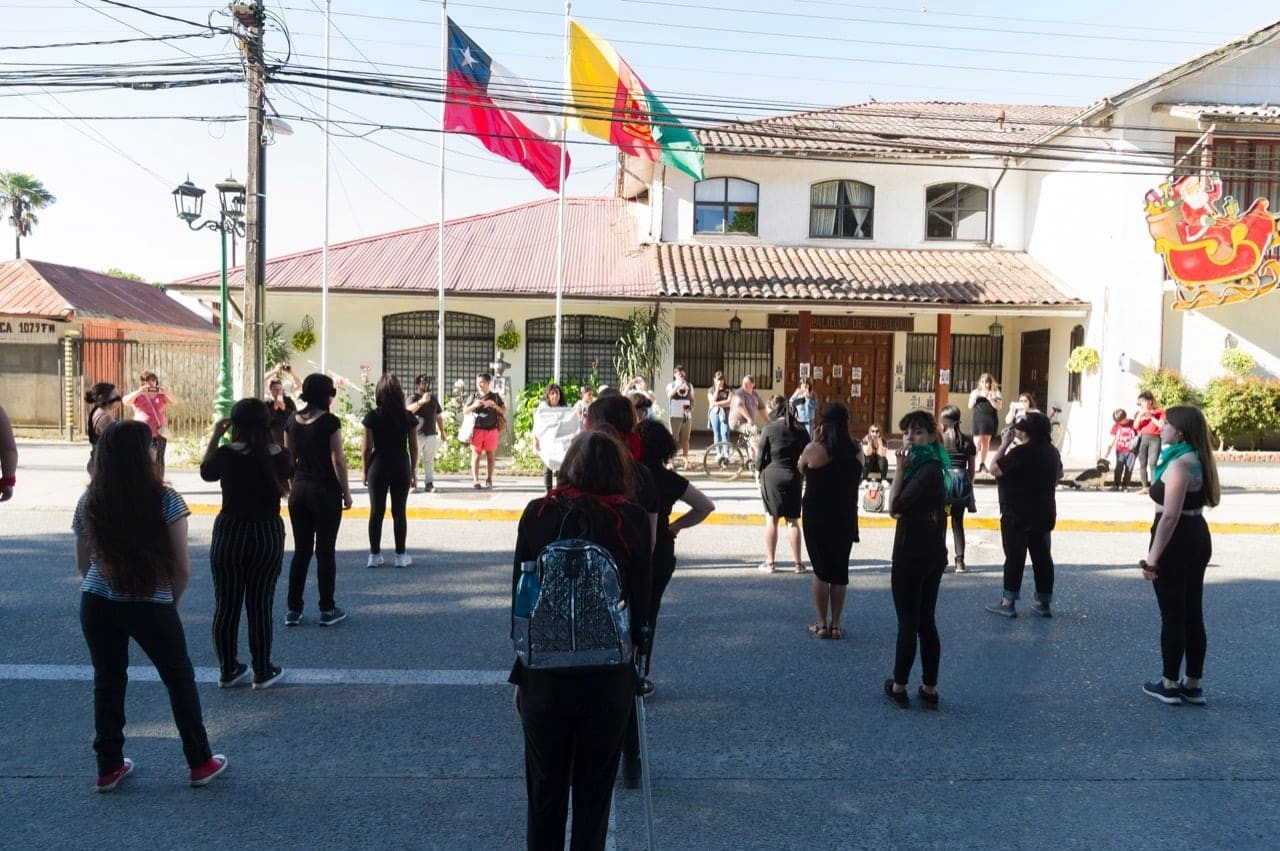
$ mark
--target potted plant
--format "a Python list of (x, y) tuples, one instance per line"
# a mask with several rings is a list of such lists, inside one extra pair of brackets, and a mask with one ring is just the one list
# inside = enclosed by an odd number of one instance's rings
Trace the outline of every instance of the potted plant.
[(309, 315), (304, 315), (299, 330), (294, 333), (291, 339), (293, 349), (298, 352), (304, 352), (314, 346), (317, 340), (317, 336), (314, 332), (314, 323), (312, 319)]
[(509, 320), (504, 325), (503, 330), (495, 339), (495, 344), (497, 349), (502, 352), (517, 350), (521, 341), (521, 336), (515, 328), (514, 323)]
[(1069, 355), (1066, 365), (1068, 371), (1076, 374), (1094, 371), (1099, 367), (1100, 357), (1097, 350), (1087, 346), (1077, 346)]

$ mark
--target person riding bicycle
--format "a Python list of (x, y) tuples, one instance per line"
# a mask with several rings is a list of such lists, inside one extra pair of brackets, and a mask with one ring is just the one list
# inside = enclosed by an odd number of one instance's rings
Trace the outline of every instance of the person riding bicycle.
[(755, 390), (756, 385), (753, 376), (745, 375), (739, 388), (734, 390), (731, 395), (729, 409), (729, 427), (731, 434), (740, 433), (749, 446), (748, 454), (754, 461), (759, 431), (758, 422), (763, 416), (764, 402)]

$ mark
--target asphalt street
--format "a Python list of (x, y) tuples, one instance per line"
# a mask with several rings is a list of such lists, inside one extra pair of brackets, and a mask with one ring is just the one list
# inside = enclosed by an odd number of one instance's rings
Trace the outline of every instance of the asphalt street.
[[(676, 849), (1114, 847), (1157, 842), (1164, 848), (1271, 848), (1280, 832), (1280, 750), (1273, 729), (1280, 600), (1274, 535), (1219, 534), (1205, 592), (1210, 643), (1205, 682), (1208, 707), (1167, 707), (1140, 693), (1139, 684), (1159, 674), (1158, 615), (1152, 590), (1133, 566), (1146, 548), (1142, 531), (1070, 532), (1055, 535), (1058, 587), (1053, 620), (996, 618), (982, 610), (1000, 591), (998, 534), (981, 528), (970, 535), (969, 574), (945, 576), (938, 609), (942, 637), (941, 712), (895, 709), (879, 691), (891, 667), (895, 621), (889, 590), (890, 528), (872, 525), (856, 547), (844, 641), (812, 640), (808, 575), (762, 574), (759, 526), (708, 524), (680, 536), (678, 570), (664, 603), (652, 668), (658, 691), (648, 702), (658, 847)], [(212, 742), (232, 762), (228, 773), (203, 790), (189, 789), (164, 690), (135, 649), (126, 750), (139, 768), (114, 795), (93, 795), (91, 672), (79, 625), (68, 499), (30, 499), (0, 506), (0, 718), (0, 847), (195, 847), (217, 842), (243, 847), (505, 849), (523, 846), (523, 743), (505, 677), (512, 656), (507, 635), (513, 522), (477, 509), (470, 520), (411, 520), (411, 569), (365, 569), (365, 521), (358, 513), (345, 519), (339, 541), (338, 601), (351, 618), (328, 630), (314, 624), (315, 586), (308, 587), (308, 624), (276, 631), (275, 661), (287, 670), (285, 682), (268, 691), (218, 690), (210, 632), (212, 596), (207, 564), (212, 516), (198, 512), (190, 522), (195, 580), (181, 607)], [(618, 850), (644, 847), (640, 794), (618, 789), (609, 843)], [(25, 466), (18, 482), (38, 491), (39, 472)], [(283, 614), (283, 584), (277, 594), (277, 623)]]

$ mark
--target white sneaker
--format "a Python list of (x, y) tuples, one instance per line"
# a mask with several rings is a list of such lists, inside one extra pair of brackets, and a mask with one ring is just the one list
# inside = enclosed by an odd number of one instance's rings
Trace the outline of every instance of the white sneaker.
[(396, 553), (394, 561), (394, 566), (397, 568), (405, 568), (410, 566), (413, 562), (412, 557), (405, 553)]
[(384, 560), (380, 553), (371, 553), (368, 558), (367, 567), (372, 568), (380, 567), (384, 564)]

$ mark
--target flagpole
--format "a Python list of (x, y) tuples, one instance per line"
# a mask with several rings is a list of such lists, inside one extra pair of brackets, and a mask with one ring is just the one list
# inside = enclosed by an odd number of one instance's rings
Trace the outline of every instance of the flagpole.
[[(321, 372), (327, 372), (328, 330), (330, 191), (330, 89), (327, 83), (324, 88), (323, 189), (322, 274), (320, 352), (321, 361), (320, 366)], [(330, 20), (331, 0), (326, 0), (324, 16), (324, 60), (325, 76), (327, 81), (330, 68)]]
[(445, 226), (445, 160), (446, 148), (445, 115), (448, 87), (447, 81), (449, 64), (447, 0), (441, 0), (441, 69), (443, 85), (441, 109), (439, 144), (438, 196), (437, 251), (437, 354), (435, 391), (437, 399), (443, 399), (452, 388), (446, 387), (445, 368), (445, 250), (444, 230)]
[(565, 89), (561, 113), (560, 134), (560, 165), (558, 183), (556, 275), (555, 320), (553, 381), (559, 383), (561, 379), (561, 360), (563, 336), (563, 295), (565, 276), (565, 189), (567, 142), (567, 109), (569, 93), (570, 31), (570, 20), (571, 0), (564, 1), (564, 67)]

